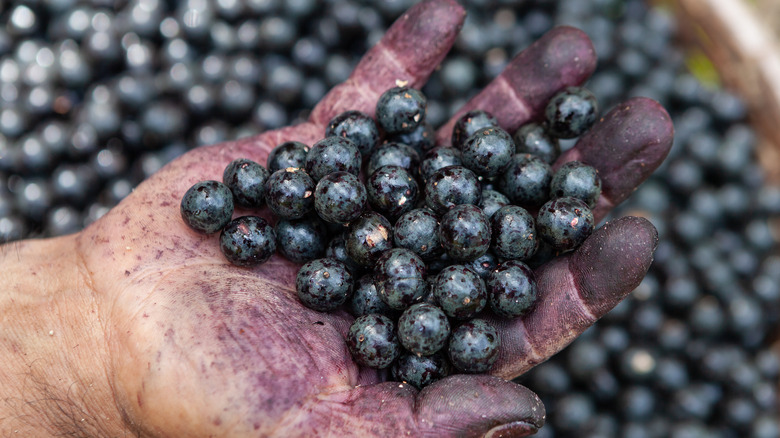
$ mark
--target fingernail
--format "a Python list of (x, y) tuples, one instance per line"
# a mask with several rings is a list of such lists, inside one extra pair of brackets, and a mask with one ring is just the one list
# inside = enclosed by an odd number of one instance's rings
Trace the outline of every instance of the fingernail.
[(519, 421), (494, 427), (485, 434), (485, 438), (516, 438), (528, 436), (534, 434), (538, 431), (538, 427), (530, 423)]

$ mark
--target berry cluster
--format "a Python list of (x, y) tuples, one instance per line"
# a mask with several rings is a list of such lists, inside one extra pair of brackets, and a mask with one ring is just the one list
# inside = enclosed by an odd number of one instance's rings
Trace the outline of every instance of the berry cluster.
[[(333, 311), (347, 303), (356, 318), (346, 340), (354, 359), (363, 366), (385, 368), (393, 364), (392, 375), (419, 388), (449, 374), (452, 366), (461, 372), (487, 372), (499, 356), (500, 336), (488, 320), (479, 317), (485, 308), (503, 319), (525, 315), (534, 303), (538, 289), (532, 269), (555, 255), (573, 250), (591, 234), (595, 222), (591, 209), (600, 195), (601, 185), (597, 170), (580, 162), (568, 162), (554, 173), (550, 165), (560, 154), (558, 139), (582, 135), (596, 120), (596, 99), (586, 88), (566, 88), (550, 100), (543, 125), (533, 123), (520, 128), (513, 136), (501, 129), (493, 116), (480, 109), (463, 114), (453, 128), (452, 145), (434, 148), (432, 126), (426, 122), (427, 99), (419, 90), (398, 85), (382, 94), (376, 106), (376, 121), (359, 111), (347, 111), (335, 117), (326, 127), (325, 138), (310, 147), (296, 142), (281, 143), (269, 155), (266, 168), (248, 159), (236, 159), (224, 170), (223, 181), (201, 181), (188, 190), (181, 201), (181, 215), (192, 229), (208, 234), (219, 232), (222, 252), (235, 265), (247, 267), (265, 262), (276, 250), (293, 262), (304, 263), (296, 277), (296, 290), (301, 303), (316, 311)], [(242, 216), (231, 221), (234, 203), (245, 208), (259, 208), (265, 204), (279, 219), (275, 228), (259, 216)], [(364, 160), (366, 184), (358, 177)]]

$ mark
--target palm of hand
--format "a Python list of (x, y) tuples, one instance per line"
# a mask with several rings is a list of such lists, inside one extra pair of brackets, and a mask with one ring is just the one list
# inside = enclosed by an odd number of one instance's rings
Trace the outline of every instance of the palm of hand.
[[(175, 161), (142, 184), (131, 196), (79, 236), (79, 248), (89, 269), (110, 354), (108, 376), (126, 421), (145, 434), (160, 436), (373, 435), (481, 435), (495, 427), (521, 437), (543, 423), (544, 410), (537, 398), (525, 388), (491, 376), (454, 376), (418, 392), (409, 386), (384, 381), (384, 373), (358, 367), (351, 359), (343, 338), (353, 318), (344, 312), (328, 314), (308, 310), (299, 303), (293, 287), (297, 266), (277, 256), (255, 269), (234, 268), (221, 255), (215, 236), (202, 236), (187, 228), (178, 214), (182, 194), (197, 180), (221, 179), (222, 170), (233, 159), (245, 156), (264, 164), (269, 150), (282, 141), (295, 140), (311, 145), (323, 135), (325, 122), (343, 110), (356, 109), (372, 114), (377, 97), (400, 78), (419, 88), (452, 44), (463, 17), (462, 10), (448, 0), (419, 4), (395, 25), (382, 42), (367, 55), (350, 80), (333, 90), (315, 109), (309, 122), (247, 139), (194, 150)], [(640, 219), (625, 219), (599, 230), (576, 253), (557, 259), (537, 271), (541, 295), (534, 311), (518, 321), (496, 321), (505, 343), (492, 374), (511, 379), (560, 350), (637, 285), (650, 265), (656, 237), (653, 227)], [(596, 210), (597, 220), (623, 199), (661, 163), (671, 144), (671, 124), (664, 110), (648, 100), (633, 100), (608, 115), (559, 162), (581, 159), (601, 170), (605, 195)], [(493, 112), (505, 128), (512, 129), (540, 113), (543, 103), (561, 87), (583, 83), (594, 69), (596, 59), (587, 37), (571, 29), (558, 29), (518, 57), (499, 78), (461, 110), (480, 108)], [(439, 142), (446, 142), (451, 123), (440, 129)]]

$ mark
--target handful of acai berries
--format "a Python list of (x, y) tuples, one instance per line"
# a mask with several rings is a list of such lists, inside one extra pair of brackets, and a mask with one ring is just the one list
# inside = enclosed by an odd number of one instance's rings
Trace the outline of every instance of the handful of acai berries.
[[(226, 167), (222, 181), (201, 181), (189, 189), (182, 199), (181, 213), (185, 222), (200, 233), (220, 233), (220, 246), (228, 261), (246, 268), (265, 262), (276, 252), (301, 265), (296, 278), (297, 296), (306, 307), (322, 312), (345, 308), (356, 317), (345, 339), (354, 360), (365, 367), (390, 368), (393, 378), (421, 388), (453, 372), (487, 373), (499, 356), (501, 338), (490, 319), (519, 317), (532, 309), (538, 289), (532, 269), (556, 256), (577, 248), (594, 230), (592, 210), (601, 194), (601, 181), (595, 168), (576, 161), (565, 163), (553, 173), (551, 165), (560, 155), (559, 139), (579, 137), (593, 125), (598, 115), (596, 98), (586, 88), (570, 87), (556, 94), (547, 105), (543, 122), (523, 125), (513, 135), (500, 128), (494, 116), (478, 109), (462, 115), (454, 126), (450, 145), (436, 147), (433, 128), (425, 120), (427, 100), (421, 91), (401, 85), (386, 91), (376, 103), (376, 120), (358, 111), (343, 112), (328, 123), (324, 138), (310, 147), (298, 142), (285, 142), (272, 149), (265, 167), (248, 159), (237, 159)], [(265, 205), (279, 218), (274, 227), (260, 216), (244, 216), (231, 220), (235, 205), (256, 210)]]

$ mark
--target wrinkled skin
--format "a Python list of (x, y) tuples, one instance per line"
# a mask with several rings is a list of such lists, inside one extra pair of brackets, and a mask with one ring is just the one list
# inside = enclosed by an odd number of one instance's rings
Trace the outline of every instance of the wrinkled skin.
[[(1, 354), (5, 360), (0, 377), (5, 403), (0, 407), (0, 435), (43, 436), (51, 435), (184, 437), (339, 436), (526, 436), (544, 424), (545, 408), (531, 391), (509, 381), (559, 351), (636, 287), (649, 268), (658, 235), (645, 219), (623, 217), (600, 228), (576, 251), (538, 268), (539, 299), (533, 310), (516, 320), (494, 319), (503, 343), (491, 375), (452, 375), (418, 392), (413, 386), (386, 381), (386, 373), (357, 366), (351, 359), (344, 340), (352, 319), (346, 312), (320, 313), (303, 307), (295, 297), (294, 280), (298, 266), (275, 255), (266, 264), (250, 269), (231, 266), (220, 253), (218, 240), (189, 230), (178, 213), (182, 194), (196, 181), (219, 178), (229, 161), (243, 156), (265, 164), (268, 152), (282, 141), (300, 141), (310, 146), (324, 134), (327, 121), (344, 110), (355, 109), (373, 116), (376, 99), (399, 79), (420, 88), (451, 46), (465, 15), (453, 0), (432, 0), (413, 7), (364, 58), (350, 78), (330, 92), (314, 110), (308, 123), (191, 151), (156, 173), (101, 219), (78, 234), (50, 240), (18, 242), (1, 248), (0, 261), (10, 281), (4, 286)], [(473, 108), (492, 112), (509, 133), (525, 122), (540, 119), (547, 99), (566, 86), (582, 84), (594, 70), (596, 55), (584, 33), (570, 28), (556, 28), (514, 59), (505, 72), (466, 105), (436, 133), (439, 144), (447, 144), (456, 117)], [(615, 108), (555, 164), (577, 159), (598, 169), (603, 179), (603, 194), (594, 210), (597, 221), (632, 192), (664, 159), (673, 140), (669, 115), (656, 103), (639, 97)]]

